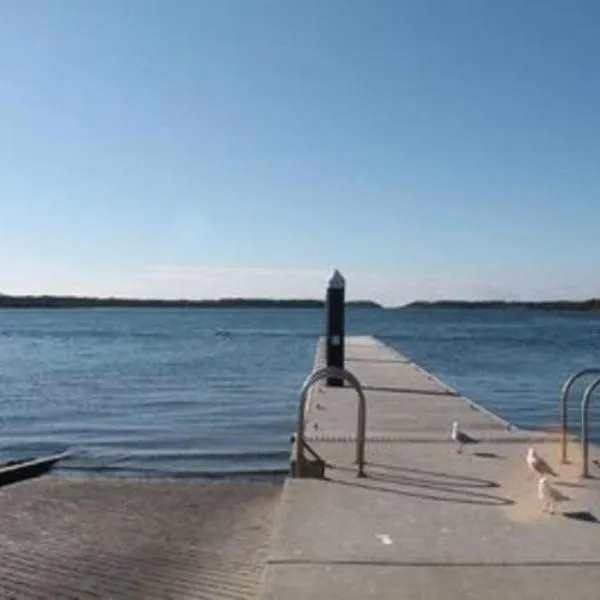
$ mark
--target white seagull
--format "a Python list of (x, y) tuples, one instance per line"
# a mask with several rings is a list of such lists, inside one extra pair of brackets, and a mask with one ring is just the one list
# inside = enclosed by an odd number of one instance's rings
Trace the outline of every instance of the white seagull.
[(542, 457), (538, 455), (534, 447), (530, 447), (527, 454), (526, 461), (528, 466), (531, 471), (540, 475), (545, 476), (550, 475), (555, 477), (559, 476)]
[(549, 512), (550, 514), (554, 514), (555, 503), (559, 502), (570, 501), (569, 497), (565, 495), (559, 490), (551, 485), (546, 476), (544, 476), (539, 479), (538, 486), (538, 497), (543, 503), (543, 512)]
[(458, 421), (454, 421), (452, 425), (452, 435), (451, 433), (452, 440), (458, 443), (457, 454), (462, 452), (463, 445), (470, 444), (475, 444), (479, 442), (467, 434), (460, 430)]

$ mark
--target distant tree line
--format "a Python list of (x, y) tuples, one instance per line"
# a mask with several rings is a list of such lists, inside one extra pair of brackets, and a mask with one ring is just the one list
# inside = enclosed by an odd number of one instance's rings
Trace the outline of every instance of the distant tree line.
[(569, 311), (591, 311), (600, 310), (600, 298), (596, 298), (583, 301), (568, 301), (564, 300), (556, 301), (475, 301), (450, 300), (430, 301), (418, 301), (408, 304), (402, 308), (406, 308), (471, 309), (511, 309), (534, 310)]
[[(174, 300), (152, 299), (108, 298), (45, 295), (39, 296), (17, 296), (0, 294), (0, 308), (73, 308), (116, 307), (120, 308), (131, 307), (198, 308), (324, 308), (324, 301), (311, 299), (273, 299), (251, 298), (227, 298), (207, 300), (178, 299)], [(381, 308), (380, 304), (367, 300), (365, 301), (351, 301), (346, 304), (350, 307), (369, 308)]]

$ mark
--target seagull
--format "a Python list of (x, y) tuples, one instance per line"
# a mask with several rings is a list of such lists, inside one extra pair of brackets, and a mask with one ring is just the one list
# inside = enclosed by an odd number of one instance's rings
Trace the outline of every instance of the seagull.
[(539, 479), (538, 486), (538, 497), (543, 503), (543, 512), (549, 512), (550, 514), (554, 514), (554, 507), (557, 502), (569, 501), (570, 498), (551, 485), (546, 476), (544, 476)]
[(468, 444), (475, 444), (479, 441), (470, 436), (459, 429), (459, 423), (455, 420), (452, 425), (452, 440), (458, 443), (457, 453), (461, 453), (463, 445)]
[(555, 477), (559, 476), (557, 474), (543, 458), (538, 455), (534, 447), (530, 447), (527, 454), (526, 461), (529, 469), (538, 474), (543, 476), (550, 475)]

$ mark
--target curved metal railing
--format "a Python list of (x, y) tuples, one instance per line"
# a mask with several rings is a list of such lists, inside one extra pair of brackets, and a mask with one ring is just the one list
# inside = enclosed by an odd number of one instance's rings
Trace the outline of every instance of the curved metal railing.
[(600, 377), (597, 377), (588, 387), (585, 391), (581, 405), (581, 434), (582, 456), (582, 477), (586, 478), (590, 477), (589, 472), (589, 425), (588, 421), (589, 411), (589, 403), (593, 393), (600, 385)]
[(358, 379), (350, 372), (340, 368), (331, 366), (319, 369), (311, 374), (306, 378), (302, 388), (298, 416), (296, 447), (295, 447), (297, 471), (301, 474), (304, 461), (305, 433), (305, 413), (309, 390), (316, 382), (329, 377), (335, 377), (345, 381), (358, 393), (358, 408), (356, 450), (356, 462), (358, 466), (358, 477), (364, 477), (365, 451), (366, 409), (366, 399), (361, 385)]
[(560, 405), (561, 417), (561, 460), (562, 464), (567, 464), (567, 427), (568, 423), (567, 402), (569, 393), (574, 383), (582, 377), (593, 374), (600, 375), (600, 367), (584, 368), (568, 378), (563, 385), (561, 393)]

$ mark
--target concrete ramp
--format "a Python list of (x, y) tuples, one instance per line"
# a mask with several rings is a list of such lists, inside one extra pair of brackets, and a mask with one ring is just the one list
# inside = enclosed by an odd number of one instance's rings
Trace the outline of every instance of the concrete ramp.
[(94, 599), (135, 600), (253, 600), (261, 591), (264, 564), (274, 512), (280, 493), (280, 486), (275, 484), (211, 483), (95, 478), (63, 478), (50, 476), (2, 487), (0, 494), (2, 525), (0, 533), (0, 598), (15, 600), (90, 600)]

